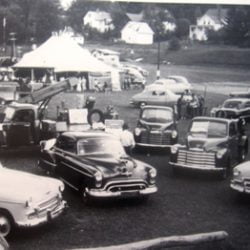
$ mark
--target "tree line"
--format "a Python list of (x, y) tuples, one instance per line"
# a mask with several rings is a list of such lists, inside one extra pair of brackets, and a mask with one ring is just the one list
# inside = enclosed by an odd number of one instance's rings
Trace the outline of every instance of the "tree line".
[[(62, 29), (66, 26), (72, 27), (76, 32), (80, 33), (87, 39), (93, 40), (98, 39), (112, 39), (120, 37), (120, 32), (128, 20), (126, 13), (143, 13), (143, 20), (148, 23), (155, 33), (155, 41), (164, 41), (176, 36), (179, 39), (187, 39), (189, 31), (189, 25), (196, 23), (197, 18), (201, 16), (210, 8), (216, 8), (216, 5), (194, 4), (178, 4), (123, 2), (105, 2), (97, 1), (75, 0), (71, 5), (68, 10), (64, 10), (61, 5), (59, 0), (0, 0), (0, 43), (9, 42), (11, 35), (14, 33), (17, 43), (24, 44), (36, 42), (40, 43), (49, 38), (52, 32)], [(208, 33), (208, 37), (211, 42), (229, 44), (250, 47), (250, 6), (242, 6), (238, 5), (230, 6), (219, 6), (219, 8), (228, 8), (228, 14), (225, 27), (217, 33), (212, 31)], [(83, 27), (83, 16), (90, 10), (96, 11), (97, 9), (109, 12), (113, 20), (114, 29), (102, 34), (95, 30), (88, 27)], [(175, 22), (177, 27), (173, 33), (165, 30), (163, 24), (164, 21)]]

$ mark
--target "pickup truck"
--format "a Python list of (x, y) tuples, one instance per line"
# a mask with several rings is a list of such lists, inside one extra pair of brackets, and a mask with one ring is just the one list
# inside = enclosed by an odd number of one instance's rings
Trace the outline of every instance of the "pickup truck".
[(191, 122), (187, 136), (185, 145), (176, 144), (171, 147), (170, 164), (174, 171), (178, 169), (186, 169), (196, 171), (202, 171), (217, 172), (224, 179), (230, 174), (233, 166), (245, 160), (248, 150), (248, 139), (244, 131), (244, 123), (242, 123), (240, 119), (231, 119), (208, 117), (196, 117)]
[(59, 93), (64, 91), (72, 86), (77, 84), (77, 78), (72, 78), (61, 82), (59, 82), (32, 93), (23, 97), (19, 98), (18, 102), (12, 102), (4, 104), (0, 108), (0, 148), (4, 148), (24, 146), (40, 144), (39, 143), (41, 139), (48, 139), (55, 136), (54, 131), (55, 121), (49, 120), (44, 119), (44, 112), (48, 103), (52, 97)]

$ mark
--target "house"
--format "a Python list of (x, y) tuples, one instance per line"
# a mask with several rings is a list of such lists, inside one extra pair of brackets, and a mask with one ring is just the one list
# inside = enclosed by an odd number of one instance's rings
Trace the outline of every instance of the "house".
[(121, 33), (121, 40), (122, 40), (129, 44), (151, 44), (153, 43), (153, 39), (154, 33), (153, 31), (147, 23), (143, 22), (141, 22), (129, 21), (122, 30)]
[(75, 32), (71, 27), (65, 27), (64, 30), (60, 30), (58, 34), (59, 35), (61, 35), (66, 36), (70, 38), (80, 45), (83, 45), (84, 43), (84, 39), (83, 35), (80, 34)]
[(106, 49), (95, 49), (92, 51), (92, 55), (96, 57), (98, 59), (104, 62), (109, 65), (117, 67), (121, 66), (120, 65), (120, 53), (112, 50)]
[(83, 24), (84, 26), (88, 25), (92, 28), (94, 28), (98, 30), (99, 32), (104, 33), (109, 30), (115, 29), (114, 28), (114, 26), (111, 15), (108, 12), (96, 10), (97, 11), (88, 11), (84, 17), (83, 18)]
[(143, 12), (139, 12), (141, 13), (126, 13), (126, 14), (130, 21), (141, 22), (143, 19)]
[(215, 8), (211, 9), (208, 9), (206, 13), (204, 15), (197, 19), (197, 24), (195, 25), (190, 25), (190, 29), (189, 36), (191, 40), (196, 40), (203, 41), (207, 40), (207, 31), (210, 30), (218, 31), (225, 26), (226, 22), (227, 14), (227, 9)]

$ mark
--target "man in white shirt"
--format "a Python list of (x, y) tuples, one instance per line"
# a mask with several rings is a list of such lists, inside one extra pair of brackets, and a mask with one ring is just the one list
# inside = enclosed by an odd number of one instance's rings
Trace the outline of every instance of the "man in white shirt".
[(120, 139), (123, 146), (125, 150), (128, 155), (131, 155), (132, 151), (132, 150), (135, 146), (135, 142), (133, 134), (128, 130), (129, 128), (127, 124), (125, 122), (123, 125), (123, 131), (121, 132)]

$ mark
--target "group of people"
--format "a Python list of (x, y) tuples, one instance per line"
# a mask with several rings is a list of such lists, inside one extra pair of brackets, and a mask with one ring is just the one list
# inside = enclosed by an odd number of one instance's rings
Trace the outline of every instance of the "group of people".
[(187, 119), (192, 118), (196, 116), (204, 114), (203, 113), (204, 103), (204, 99), (202, 96), (198, 96), (190, 91), (191, 90), (187, 90), (183, 93), (182, 93), (180, 97), (177, 101), (177, 107), (178, 119)]

